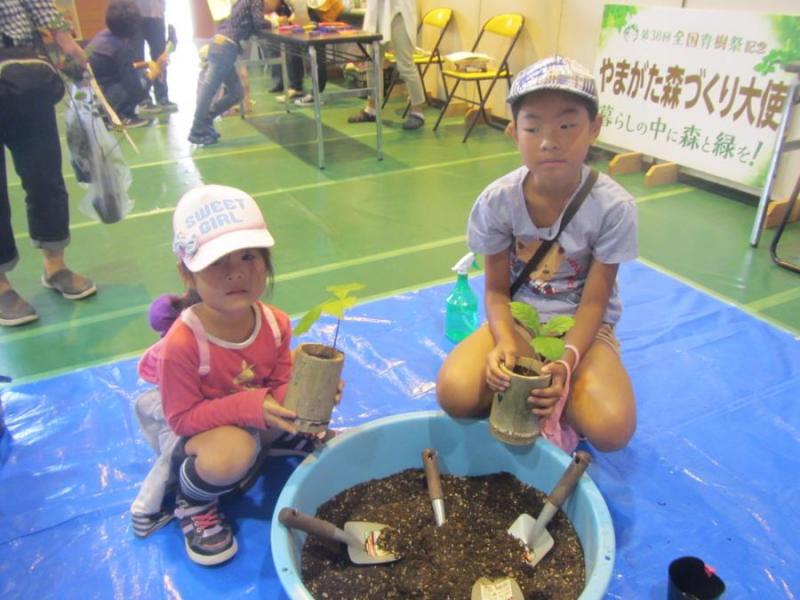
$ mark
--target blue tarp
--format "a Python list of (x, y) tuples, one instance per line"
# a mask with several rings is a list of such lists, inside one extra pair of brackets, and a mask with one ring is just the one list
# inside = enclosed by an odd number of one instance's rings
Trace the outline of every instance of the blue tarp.
[[(728, 586), (729, 598), (796, 598), (800, 593), (800, 518), (795, 507), (800, 491), (797, 475), (800, 471), (800, 342), (791, 335), (639, 263), (631, 263), (619, 271), (625, 311), (617, 331), (638, 399), (639, 423), (636, 436), (625, 451), (597, 456), (589, 472), (605, 497), (616, 527), (617, 558), (608, 598), (665, 598), (667, 566), (672, 559), (687, 554), (699, 556), (715, 567)], [(0, 440), (0, 597), (5, 599), (170, 598), (239, 597), (284, 598), (272, 562), (268, 537), (274, 503), (297, 459), (269, 459), (266, 475), (243, 497), (225, 502), (225, 510), (237, 523), (238, 555), (228, 564), (206, 569), (188, 561), (176, 523), (140, 541), (131, 532), (128, 509), (153, 457), (141, 435), (131, 408), (134, 398), (149, 386), (138, 380), (133, 359), (5, 389), (2, 398), (8, 430)], [(445, 284), (360, 305), (352, 309), (340, 335), (346, 355), (346, 394), (335, 416), (335, 427), (350, 427), (381, 416), (435, 408), (434, 382), (437, 369), (452, 346), (443, 335), (444, 300), (451, 286)], [(305, 336), (321, 339), (333, 332), (329, 320)], [(478, 292), (483, 280), (475, 277), (471, 283)]]

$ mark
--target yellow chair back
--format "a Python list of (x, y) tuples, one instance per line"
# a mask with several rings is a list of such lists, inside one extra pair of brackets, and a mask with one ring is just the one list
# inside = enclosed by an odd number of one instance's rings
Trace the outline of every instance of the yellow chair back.
[(437, 8), (429, 11), (423, 18), (423, 23), (427, 25), (443, 29), (447, 26), (452, 17), (452, 9), (448, 8)]
[(512, 37), (516, 36), (523, 24), (524, 20), (521, 15), (512, 13), (506, 14), (498, 15), (489, 19), (484, 26), (484, 30), (497, 35), (508, 37)]

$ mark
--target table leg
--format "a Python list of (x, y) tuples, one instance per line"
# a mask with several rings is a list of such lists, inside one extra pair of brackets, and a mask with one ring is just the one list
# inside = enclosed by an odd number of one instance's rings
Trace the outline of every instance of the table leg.
[(309, 49), (310, 64), (312, 84), (312, 91), (315, 121), (316, 126), (318, 153), (318, 165), (320, 169), (324, 169), (325, 165), (324, 146), (323, 132), (321, 120), (320, 99), (317, 52), (315, 46), (310, 44)]
[(289, 86), (286, 44), (280, 44), (281, 70), (284, 94), (284, 107), (287, 113), (289, 111)]
[(377, 159), (382, 161), (382, 116), (381, 114), (383, 81), (382, 66), (383, 61), (382, 48), (381, 44), (375, 40), (372, 45), (373, 89), (371, 92), (375, 109), (376, 123), (376, 137)]

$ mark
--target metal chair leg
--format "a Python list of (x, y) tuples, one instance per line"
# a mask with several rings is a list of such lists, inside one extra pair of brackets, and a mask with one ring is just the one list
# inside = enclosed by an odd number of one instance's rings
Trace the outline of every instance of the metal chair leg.
[(786, 212), (781, 222), (777, 228), (770, 246), (770, 255), (774, 263), (781, 267), (800, 274), (800, 265), (780, 258), (777, 254), (777, 247), (784, 230), (790, 219), (800, 194), (800, 178), (798, 178), (787, 206)]
[(386, 105), (391, 94), (391, 92), (399, 78), (398, 71), (396, 67), (392, 67), (392, 73), (389, 84), (384, 92), (384, 96), (383, 101), (381, 106), (383, 109)]
[(451, 101), (455, 94), (457, 88), (461, 80), (456, 80), (456, 81), (451, 92), (447, 92), (446, 86), (445, 89), (447, 96), (445, 103), (440, 112), (436, 122), (433, 128), (433, 131), (436, 131)]

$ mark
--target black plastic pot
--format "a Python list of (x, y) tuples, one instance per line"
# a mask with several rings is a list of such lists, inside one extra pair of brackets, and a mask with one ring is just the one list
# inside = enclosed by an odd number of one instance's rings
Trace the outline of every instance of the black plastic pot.
[(712, 568), (699, 558), (690, 556), (686, 556), (673, 560), (669, 566), (668, 600), (713, 600), (719, 598), (725, 592), (725, 584)]

